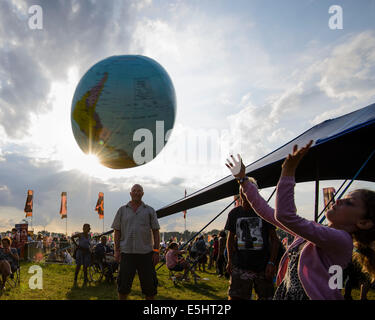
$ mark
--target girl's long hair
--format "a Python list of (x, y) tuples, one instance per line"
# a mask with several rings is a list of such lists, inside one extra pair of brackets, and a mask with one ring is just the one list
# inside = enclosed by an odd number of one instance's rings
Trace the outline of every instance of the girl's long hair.
[(375, 192), (370, 190), (364, 189), (355, 190), (360, 193), (366, 209), (366, 213), (365, 218), (370, 220), (374, 223), (374, 227), (370, 229), (366, 230), (360, 230), (353, 233), (353, 237), (355, 250), (353, 254), (354, 259), (359, 263), (364, 273), (367, 274), (372, 281), (375, 281), (375, 196)]

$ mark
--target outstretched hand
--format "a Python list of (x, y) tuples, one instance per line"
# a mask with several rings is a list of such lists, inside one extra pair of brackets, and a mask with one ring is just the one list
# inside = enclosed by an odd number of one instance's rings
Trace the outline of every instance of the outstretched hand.
[(230, 169), (230, 170), (233, 176), (238, 179), (245, 177), (245, 167), (239, 154), (237, 155), (238, 159), (239, 160), (237, 160), (231, 155), (232, 160), (227, 159), (227, 163), (224, 164)]
[(295, 174), (296, 169), (298, 166), (301, 160), (305, 155), (307, 153), (313, 142), (313, 140), (309, 140), (311, 141), (305, 146), (300, 149), (298, 149), (298, 145), (294, 145), (293, 150), (293, 152), (287, 156), (282, 165), (282, 169), (281, 176), (294, 176)]

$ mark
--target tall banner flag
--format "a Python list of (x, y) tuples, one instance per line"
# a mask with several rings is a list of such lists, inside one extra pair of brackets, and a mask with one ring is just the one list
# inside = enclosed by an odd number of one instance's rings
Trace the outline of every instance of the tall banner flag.
[(95, 209), (95, 211), (97, 211), (99, 215), (99, 219), (103, 219), (104, 217), (104, 194), (103, 192), (99, 192), (97, 203)]
[(26, 217), (32, 217), (33, 205), (33, 190), (28, 190), (27, 195), (27, 197), (25, 205), (24, 211), (26, 214), (25, 218)]
[(62, 192), (61, 197), (61, 202), (60, 211), (61, 219), (67, 218), (67, 192)]
[[(326, 205), (332, 200), (330, 199), (334, 199), (335, 192), (335, 188), (331, 187), (327, 187), (329, 188), (323, 188), (323, 189), (324, 207), (328, 206)], [(326, 212), (328, 209), (329, 208), (326, 208)], [(331, 205), (333, 204), (331, 201)]]
[[(184, 217), (185, 220), (186, 218), (186, 216), (187, 210), (185, 210), (183, 211)], [(185, 188), (185, 196), (184, 197), (186, 198), (187, 193)]]

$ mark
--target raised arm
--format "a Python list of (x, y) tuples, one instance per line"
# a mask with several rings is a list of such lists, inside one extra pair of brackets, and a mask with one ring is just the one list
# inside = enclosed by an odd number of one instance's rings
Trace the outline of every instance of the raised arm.
[(350, 248), (347, 250), (351, 251), (352, 245), (352, 239), (349, 233), (345, 231), (327, 227), (313, 221), (308, 220), (297, 215), (294, 197), (295, 173), (299, 163), (303, 157), (308, 151), (313, 141), (310, 141), (306, 146), (299, 149), (297, 145), (294, 146), (292, 153), (287, 156), (282, 166), (281, 176), (277, 187), (275, 219), (296, 234), (313, 243), (319, 247), (328, 250), (336, 250)]
[(226, 166), (230, 169), (234, 177), (240, 182), (242, 190), (248, 201), (256, 213), (268, 222), (289, 233), (295, 236), (293, 232), (289, 230), (283, 225), (276, 220), (274, 215), (275, 211), (259, 193), (257, 186), (252, 182), (250, 180), (246, 179), (245, 168), (241, 158), (239, 156), (239, 161), (236, 161), (232, 155), (232, 161), (227, 160)]
[(82, 233), (80, 233), (73, 235), (71, 238), (72, 241), (77, 247), (78, 245), (76, 241), (76, 238), (80, 238), (81, 234)]

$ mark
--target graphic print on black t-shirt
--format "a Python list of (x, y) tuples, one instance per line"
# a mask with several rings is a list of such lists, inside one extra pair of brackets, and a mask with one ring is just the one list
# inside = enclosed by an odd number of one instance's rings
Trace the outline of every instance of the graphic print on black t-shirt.
[(269, 229), (274, 227), (262, 219), (251, 209), (245, 209), (242, 207), (237, 207), (232, 209), (228, 215), (228, 218), (224, 229), (229, 231), (235, 235), (235, 247), (232, 256), (232, 264), (236, 267), (245, 270), (251, 270), (255, 272), (259, 272), (264, 271), (269, 259), (269, 243), (268, 239), (269, 235)]
[(264, 241), (263, 242), (262, 229), (262, 220), (258, 217), (242, 217), (237, 219), (236, 224), (237, 246), (238, 250), (262, 250)]

